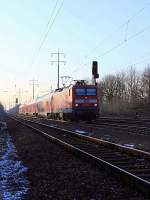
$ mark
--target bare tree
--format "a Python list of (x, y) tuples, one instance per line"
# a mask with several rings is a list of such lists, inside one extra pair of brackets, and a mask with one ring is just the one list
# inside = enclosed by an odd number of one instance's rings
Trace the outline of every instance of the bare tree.
[(150, 104), (150, 65), (145, 68), (145, 69), (143, 73), (138, 72), (135, 68), (131, 67), (127, 72), (123, 71), (116, 74), (110, 74), (105, 76), (99, 84), (100, 91), (100, 95), (102, 100), (102, 110), (108, 112), (118, 112), (116, 113), (124, 112), (128, 111), (127, 112), (135, 110), (136, 111), (142, 110), (147, 112), (148, 108), (145, 103), (145, 102)]
[(142, 75), (142, 82), (143, 86), (142, 84), (143, 88), (142, 86), (143, 90), (143, 96), (144, 96), (146, 101), (149, 103), (150, 103), (150, 65), (148, 65), (145, 69)]
[(101, 84), (103, 89), (104, 100), (105, 100), (109, 102), (110, 102), (112, 101), (114, 96), (115, 96), (116, 84), (116, 77), (113, 75), (108, 75), (104, 77)]
[(126, 93), (128, 97), (128, 101), (131, 103), (133, 103), (138, 102), (140, 94), (139, 95), (140, 81), (140, 76), (138, 72), (137, 72), (135, 68), (131, 67), (128, 71), (127, 76), (126, 85), (127, 89)]
[(119, 73), (117, 73), (115, 77), (116, 80), (114, 81), (116, 81), (115, 96), (118, 100), (124, 100), (125, 94), (126, 85), (125, 84), (125, 73), (123, 72)]

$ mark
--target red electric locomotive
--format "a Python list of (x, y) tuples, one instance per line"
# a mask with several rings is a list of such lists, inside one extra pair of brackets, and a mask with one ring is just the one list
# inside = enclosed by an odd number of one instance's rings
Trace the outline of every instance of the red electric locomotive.
[(97, 117), (99, 105), (97, 87), (92, 85), (88, 85), (83, 81), (76, 81), (76, 83), (66, 88), (61, 89), (54, 92), (51, 98), (51, 113), (48, 114), (53, 118), (70, 119), (93, 119)]
[(36, 115), (45, 115), (51, 118), (56, 119), (66, 119), (64, 120), (71, 119), (71, 120), (78, 119), (95, 119), (98, 113), (99, 109), (99, 102), (98, 95), (97, 86), (92, 85), (88, 85), (83, 81), (76, 81), (76, 83), (67, 87), (60, 89), (57, 90), (51, 93), (36, 99), (35, 101), (29, 104), (23, 105), (21, 105), (19, 109), (19, 113), (29, 114)]

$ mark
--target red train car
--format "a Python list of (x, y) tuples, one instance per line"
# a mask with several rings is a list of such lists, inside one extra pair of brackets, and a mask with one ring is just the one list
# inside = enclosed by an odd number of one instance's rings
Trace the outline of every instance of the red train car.
[(78, 81), (73, 85), (71, 85), (67, 87), (59, 89), (51, 93), (44, 96), (40, 97), (33, 102), (29, 104), (25, 105), (21, 105), (19, 109), (19, 113), (29, 114), (40, 115), (45, 115), (55, 119), (84, 119), (86, 120), (91, 119), (95, 119), (98, 114), (99, 110), (99, 98), (97, 86), (92, 85), (88, 85), (83, 81)]

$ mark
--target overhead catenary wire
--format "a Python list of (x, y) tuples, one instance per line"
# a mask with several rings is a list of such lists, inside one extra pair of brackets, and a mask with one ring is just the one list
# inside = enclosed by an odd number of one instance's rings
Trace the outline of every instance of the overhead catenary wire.
[[(134, 66), (134, 67), (141, 64), (146, 63), (144, 62), (149, 62), (150, 60), (150, 56), (149, 54), (149, 58), (144, 59), (140, 60), (137, 62), (131, 64), (126, 67), (130, 67)], [(148, 63), (146, 64), (150, 65)]]
[(150, 56), (149, 54), (149, 58), (147, 58), (143, 60), (143, 59), (133, 64), (136, 65), (141, 64), (146, 62), (150, 60)]
[[(39, 55), (40, 51), (42, 48), (47, 38), (49, 33), (53, 26), (56, 20), (56, 19), (58, 16), (63, 6), (64, 2), (64, 0), (63, 0), (58, 8), (58, 10), (57, 7), (59, 0), (57, 0), (54, 7), (50, 17), (47, 24), (47, 29), (44, 34), (41, 41), (38, 49), (37, 52), (32, 61), (32, 65), (33, 65), (36, 59)], [(55, 10), (57, 9), (57, 11)]]
[(49, 25), (51, 21), (56, 9), (59, 2), (59, 0), (56, 0), (55, 4), (50, 16), (46, 26), (46, 30)]
[(99, 42), (98, 45), (95, 46), (86, 56), (86, 58), (90, 56), (95, 50), (97, 50), (100, 45), (105, 41), (111, 37), (117, 32), (124, 27), (126, 27), (125, 30), (125, 39), (126, 41), (128, 27), (130, 22), (140, 14), (148, 7), (150, 6), (150, 2), (149, 1), (146, 5), (141, 8), (130, 17), (117, 28), (111, 33), (107, 35), (104, 39)]
[[(56, 10), (59, 0), (56, 0), (55, 4), (52, 11), (48, 20), (45, 28), (43, 33), (42, 33), (40, 41), (42, 41), (43, 36), (44, 38), (45, 32), (46, 32), (51, 21)], [(37, 49), (33, 56), (31, 65), (34, 63), (35, 59), (36, 55), (37, 56), (39, 48), (38, 51)]]
[(141, 58), (131, 63), (126, 64), (126, 66), (130, 67), (131, 66), (135, 66), (143, 63), (150, 60), (150, 52), (146, 54), (144, 54), (144, 55), (140, 57)]
[[(108, 50), (106, 51), (102, 54), (96, 57), (98, 60), (99, 57), (103, 57), (108, 54), (120, 47), (124, 45), (129, 41), (137, 37), (143, 33), (149, 30), (150, 30), (150, 25), (141, 30), (130, 36), (125, 40), (123, 40)], [(76, 68), (78, 69), (73, 70), (73, 74), (74, 73), (79, 70), (84, 68), (85, 67), (87, 63), (85, 64), (81, 63), (80, 66), (81, 67)], [(82, 68), (81, 66), (82, 64)]]
[[(99, 56), (104, 56), (110, 53), (116, 49), (122, 46), (130, 40), (146, 31), (146, 30), (150, 29), (150, 26), (149, 26), (134, 34), (128, 37), (127, 38), (128, 33), (127, 33), (129, 25), (130, 22), (140, 14), (149, 6), (150, 6), (150, 1), (141, 8), (130, 17), (123, 23), (114, 31), (106, 36), (103, 40), (100, 40), (102, 41), (88, 53), (85, 57), (87, 59), (100, 45), (101, 44), (107, 39), (108, 39), (114, 34), (120, 30), (121, 28), (125, 27), (125, 33), (124, 40), (120, 42), (111, 48), (106, 51), (101, 55), (96, 57), (95, 59), (101, 57)], [(83, 67), (87, 66), (87, 61), (85, 65), (82, 61), (81, 64), (78, 65), (81, 67), (77, 67), (74, 71), (73, 69), (73, 73), (79, 70), (85, 68)]]
[(56, 13), (47, 31), (44, 36), (42, 41), (38, 50), (40, 51), (49, 33), (53, 26), (56, 19), (59, 14), (62, 7), (63, 7), (64, 1), (65, 0), (63, 0)]
[(149, 30), (150, 30), (150, 25), (148, 26), (143, 29), (128, 37), (127, 39), (120, 42), (118, 44), (106, 51), (102, 54), (98, 56), (97, 57), (97, 58), (102, 57), (108, 54), (118, 48), (122, 46), (128, 42), (129, 41), (135, 38), (145, 32)]

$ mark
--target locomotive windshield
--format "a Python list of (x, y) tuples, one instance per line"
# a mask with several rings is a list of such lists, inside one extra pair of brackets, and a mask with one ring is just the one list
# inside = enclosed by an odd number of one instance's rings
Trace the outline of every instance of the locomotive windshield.
[(84, 89), (86, 88), (80, 88), (79, 90), (79, 88), (75, 90), (76, 97), (77, 96), (96, 96), (96, 88), (90, 88)]
[(86, 91), (84, 90), (86, 89), (80, 89), (82, 88), (78, 89), (75, 90), (76, 96), (85, 96)]
[(96, 88), (91, 88), (93, 89), (86, 89), (86, 95), (89, 96), (95, 96), (96, 94)]

